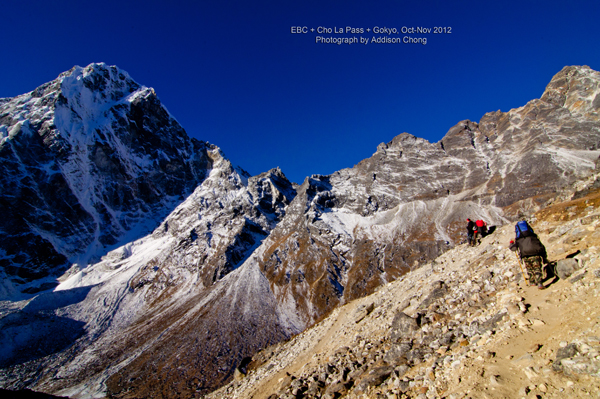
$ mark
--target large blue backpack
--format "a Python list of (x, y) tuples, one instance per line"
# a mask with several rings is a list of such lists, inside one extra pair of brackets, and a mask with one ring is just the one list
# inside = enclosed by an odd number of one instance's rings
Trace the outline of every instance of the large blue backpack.
[(522, 237), (535, 236), (535, 234), (533, 230), (529, 224), (524, 220), (518, 222), (515, 226), (515, 230), (516, 236), (517, 239)]

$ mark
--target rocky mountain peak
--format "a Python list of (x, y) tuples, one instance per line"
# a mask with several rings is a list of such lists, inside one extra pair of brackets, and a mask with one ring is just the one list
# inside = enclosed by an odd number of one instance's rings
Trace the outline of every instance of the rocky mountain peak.
[(600, 89), (599, 84), (600, 76), (600, 72), (593, 70), (587, 66), (566, 66), (557, 74), (553, 78), (542, 95), (541, 100), (558, 106), (564, 107), (574, 114), (596, 121), (598, 121), (600, 109)]
[(8, 215), (0, 222), (0, 244), (4, 252), (0, 264), (14, 286), (32, 292), (47, 286), (73, 262), (83, 267), (111, 249), (149, 232), (205, 178), (213, 162), (208, 153), (217, 147), (188, 137), (184, 130), (162, 105), (153, 90), (139, 85), (125, 72), (116, 67), (103, 64), (92, 64), (84, 68), (76, 67), (30, 93), (4, 100), (0, 106), (1, 199)]
[[(61, 88), (61, 93), (67, 101), (69, 105), (79, 111), (86, 111), (99, 110), (90, 104), (103, 104), (120, 101), (143, 87), (132, 79), (127, 72), (121, 70), (115, 66), (109, 66), (103, 63), (93, 63), (84, 68), (76, 66), (69, 71), (60, 75), (59, 77)], [(147, 95), (157, 96), (153, 89), (143, 88), (142, 95), (149, 96)]]

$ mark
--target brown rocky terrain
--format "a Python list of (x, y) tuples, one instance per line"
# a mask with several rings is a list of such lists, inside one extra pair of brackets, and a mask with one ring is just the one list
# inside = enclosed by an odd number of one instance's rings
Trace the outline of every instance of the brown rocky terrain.
[(530, 216), (529, 220), (547, 249), (550, 263), (546, 268), (545, 290), (526, 285), (514, 252), (508, 250), (508, 243), (515, 236), (513, 224), (504, 225), (488, 236), (476, 247), (460, 245), (418, 269), (378, 289), (374, 294), (348, 303), (314, 326), (286, 342), (266, 349), (254, 356), (247, 368), (247, 376), (238, 371), (235, 381), (211, 394), (207, 398), (257, 399), (330, 398), (584, 398), (600, 396), (600, 311), (597, 300), (600, 290), (600, 189), (583, 191), (567, 202), (560, 200)]

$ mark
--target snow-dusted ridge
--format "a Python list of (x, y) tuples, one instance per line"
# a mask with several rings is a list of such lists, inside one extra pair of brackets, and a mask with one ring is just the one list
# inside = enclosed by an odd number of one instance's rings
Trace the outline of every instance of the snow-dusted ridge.
[[(55, 357), (47, 367), (56, 368), (62, 380), (72, 382), (62, 390), (60, 394), (78, 397), (101, 397), (105, 394), (109, 377), (120, 369), (134, 363), (136, 359), (155, 346), (162, 347), (173, 332), (186, 327), (186, 319), (198, 323), (195, 314), (205, 313), (207, 307), (215, 309), (216, 313), (229, 312), (224, 310), (240, 303), (241, 317), (261, 320), (274, 312), (275, 298), (269, 293), (268, 280), (255, 268), (235, 269), (240, 266), (236, 259), (254, 250), (277, 223), (294, 194), (292, 186), (278, 169), (250, 178), (239, 172), (215, 149), (211, 154), (213, 167), (210, 173), (191, 195), (172, 212), (153, 233), (108, 253), (100, 261), (81, 270), (71, 269), (54, 292), (63, 299), (70, 292), (81, 293), (85, 288), (85, 297), (60, 308), (61, 317), (65, 317), (85, 324), (85, 336), (79, 337), (79, 355), (65, 364), (61, 357)], [(139, 323), (148, 317), (158, 323), (173, 312), (177, 313), (185, 309), (183, 318), (170, 320), (167, 326), (157, 329)], [(105, 360), (99, 354), (115, 351), (118, 360), (100, 373), (88, 375), (89, 371)], [(272, 320), (275, 336), (283, 337), (291, 332), (279, 326)], [(138, 335), (147, 337), (139, 347), (131, 348), (128, 339), (134, 339)], [(264, 344), (251, 344), (252, 350), (261, 348)], [(47, 294), (46, 301), (52, 301), (55, 296)], [(81, 380), (81, 373), (89, 376)], [(273, 343), (271, 337), (264, 343)], [(248, 292), (254, 293), (249, 301)]]
[(56, 277), (56, 270), (66, 270), (71, 263), (83, 268), (109, 251), (150, 232), (203, 180), (211, 167), (208, 152), (216, 147), (188, 138), (183, 129), (161, 104), (153, 89), (138, 84), (125, 72), (116, 67), (100, 63), (71, 69), (54, 80), (29, 93), (3, 101), (0, 107), (2, 140), (0, 146), (2, 158), (2, 196), (11, 215), (0, 224), (4, 237), (19, 236), (21, 240), (4, 239), (1, 245), (11, 266), (6, 269), (10, 282), (20, 289), (34, 292), (40, 289), (39, 278)]

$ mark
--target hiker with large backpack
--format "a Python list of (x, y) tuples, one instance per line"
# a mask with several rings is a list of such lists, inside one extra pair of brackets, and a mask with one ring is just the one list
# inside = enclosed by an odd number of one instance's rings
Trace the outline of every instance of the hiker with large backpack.
[(515, 240), (510, 242), (510, 249), (513, 251), (518, 251), (520, 258), (524, 263), (526, 267), (530, 285), (537, 285), (538, 289), (543, 289), (542, 278), (542, 265), (547, 262), (546, 258), (547, 256), (545, 248), (527, 221), (521, 220), (515, 226)]

